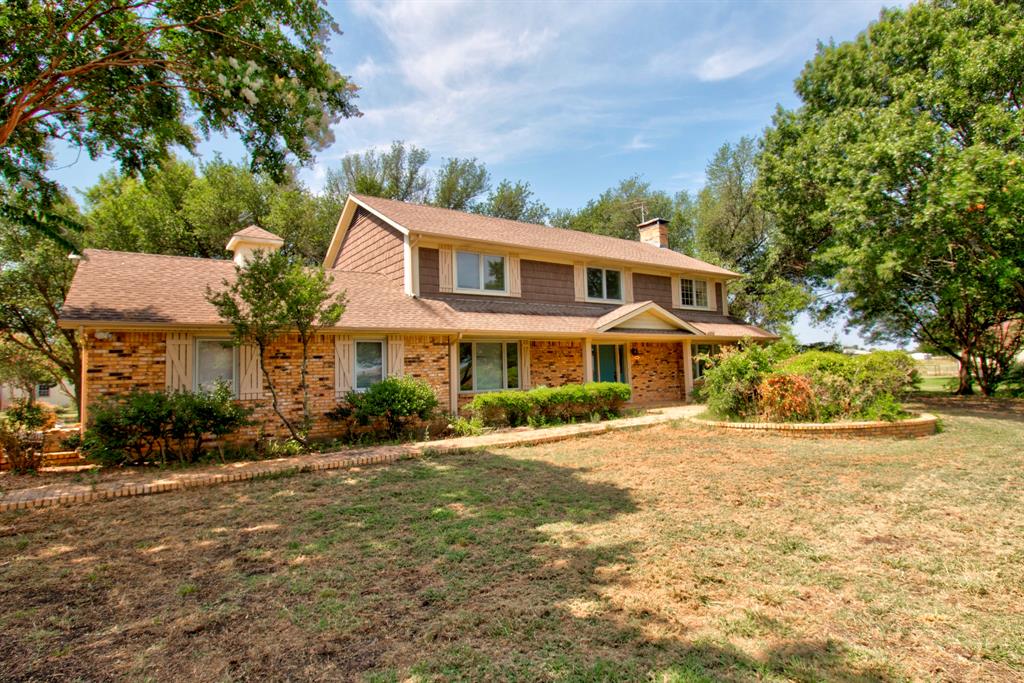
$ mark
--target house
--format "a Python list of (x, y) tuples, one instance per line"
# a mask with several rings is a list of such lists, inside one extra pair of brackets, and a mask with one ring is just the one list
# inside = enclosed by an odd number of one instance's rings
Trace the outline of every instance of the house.
[[(351, 390), (362, 390), (388, 375), (412, 375), (431, 384), (443, 409), (455, 413), (479, 392), (598, 380), (629, 382), (636, 405), (686, 401), (703, 369), (698, 355), (743, 338), (772, 339), (772, 334), (728, 315), (727, 295), (735, 273), (667, 249), (667, 221), (656, 218), (639, 225), (639, 242), (358, 195), (349, 196), (322, 264), (333, 274), (335, 290), (346, 292), (347, 309), (336, 327), (317, 336), (311, 347), (310, 377), (313, 411), (321, 417)], [(253, 225), (235, 234), (227, 245), (234, 261), (93, 250), (85, 250), (63, 309), (61, 325), (79, 330), (84, 343), (83, 390), (86, 406), (103, 397), (137, 389), (201, 389), (223, 379), (233, 385), (240, 401), (252, 405), (264, 434), (284, 434), (269, 406), (255, 349), (228, 344), (229, 331), (204, 296), (208, 286), (218, 290), (254, 250), (280, 248), (282, 239)], [(301, 412), (298, 370), (301, 348), (293, 334), (279, 342), (266, 359), (285, 411)], [(330, 422), (319, 417), (312, 436), (330, 435)]]
[(0, 384), (0, 411), (4, 410), (13, 403), (30, 397), (37, 402), (49, 405), (55, 409), (62, 409), (74, 405), (75, 401), (68, 389), (60, 384), (42, 383), (34, 386), (31, 392), (27, 392), (24, 388), (19, 387), (14, 384)]

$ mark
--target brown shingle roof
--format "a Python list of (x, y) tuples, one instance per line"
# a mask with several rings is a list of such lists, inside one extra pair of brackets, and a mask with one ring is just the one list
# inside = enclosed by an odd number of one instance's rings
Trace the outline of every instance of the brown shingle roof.
[(283, 242), (283, 239), (277, 235), (262, 228), (256, 225), (251, 225), (238, 231), (232, 235), (232, 237), (245, 238), (252, 238), (264, 240), (273, 240)]
[(351, 195), (354, 199), (376, 211), (409, 231), (442, 238), (491, 242), (519, 248), (539, 250), (586, 258), (620, 261), (699, 273), (704, 273), (728, 277), (738, 277), (736, 273), (683, 254), (644, 243), (572, 230), (507, 220), (435, 207), (361, 195)]
[[(180, 327), (222, 326), (214, 308), (205, 300), (206, 288), (220, 289), (224, 280), (232, 281), (236, 272), (232, 261), (87, 249), (83, 254), (62, 311), (62, 325), (97, 324), (115, 327), (120, 324), (153, 324)], [(465, 296), (442, 300), (409, 297), (391, 278), (371, 273), (333, 271), (335, 291), (346, 291), (348, 305), (338, 327), (347, 330), (401, 331), (450, 333), (461, 332), (526, 335), (594, 334), (595, 323), (613, 307), (597, 304), (548, 304)], [(726, 335), (730, 329), (744, 330), (734, 336), (767, 337), (765, 332), (724, 316), (704, 315), (708, 322), (689, 323), (701, 330), (708, 328), (710, 334)]]

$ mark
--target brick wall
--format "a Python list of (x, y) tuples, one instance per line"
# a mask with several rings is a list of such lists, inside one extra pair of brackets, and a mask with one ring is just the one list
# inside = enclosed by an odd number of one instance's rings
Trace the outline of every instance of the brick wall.
[[(652, 342), (635, 342), (627, 345), (627, 352), (630, 359), (630, 375), (633, 391), (632, 403), (641, 404), (682, 400), (684, 396), (684, 377), (682, 369), (683, 346), (681, 342), (662, 343)], [(633, 356), (631, 349), (636, 349), (639, 353)]]
[(166, 381), (166, 332), (111, 332), (109, 339), (99, 340), (91, 330), (85, 336), (83, 364), (85, 368), (86, 383), (84, 401), (87, 406), (105, 396), (124, 394), (134, 389), (147, 390), (163, 389)]
[(584, 382), (583, 351), (582, 341), (530, 341), (530, 355), (531, 387), (542, 386), (558, 386), (569, 383), (580, 383)]
[(404, 374), (426, 381), (434, 390), (442, 410), (450, 411), (450, 377), (448, 360), (449, 354), (449, 345), (448, 338), (444, 336), (405, 336)]

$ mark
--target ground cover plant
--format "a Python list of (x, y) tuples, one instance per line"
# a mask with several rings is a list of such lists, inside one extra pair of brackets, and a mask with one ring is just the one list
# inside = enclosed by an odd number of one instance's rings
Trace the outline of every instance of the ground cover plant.
[(896, 351), (880, 351), (858, 356), (850, 356), (834, 352), (810, 351), (794, 355), (791, 347), (784, 342), (766, 346), (750, 344), (724, 349), (719, 356), (709, 359), (701, 392), (711, 414), (717, 418), (793, 422), (828, 422), (852, 419), (893, 421), (908, 415), (899, 402), (917, 385), (919, 379), (914, 361), (907, 353)]
[(1019, 680), (1024, 673), (1024, 509), (1020, 502), (1024, 484), (1024, 408), (1019, 404), (949, 398), (927, 405), (944, 419), (945, 431), (923, 441), (805, 441), (770, 435), (721, 434), (680, 425), (532, 447), (401, 462), (390, 466), (295, 476), (232, 486), (0, 516), (0, 626), (5, 642), (0, 679), (53, 679), (192, 680), (521, 681), (788, 681)]

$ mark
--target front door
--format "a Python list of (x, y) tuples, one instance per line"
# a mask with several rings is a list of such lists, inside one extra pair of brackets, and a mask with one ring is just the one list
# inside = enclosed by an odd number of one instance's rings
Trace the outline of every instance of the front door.
[(594, 344), (592, 348), (593, 380), (603, 382), (628, 382), (627, 375), (625, 369), (625, 347), (621, 344)]

